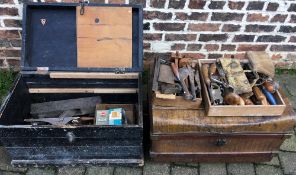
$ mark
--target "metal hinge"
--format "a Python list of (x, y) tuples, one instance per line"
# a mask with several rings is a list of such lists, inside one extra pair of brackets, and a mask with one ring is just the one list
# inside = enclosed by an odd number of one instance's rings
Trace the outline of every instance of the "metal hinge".
[(36, 73), (39, 74), (48, 74), (49, 68), (47, 67), (37, 67)]
[(125, 68), (115, 68), (115, 74), (125, 74)]

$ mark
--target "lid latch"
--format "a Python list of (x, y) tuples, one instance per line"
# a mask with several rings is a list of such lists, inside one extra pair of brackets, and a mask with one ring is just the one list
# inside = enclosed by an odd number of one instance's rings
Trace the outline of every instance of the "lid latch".
[(115, 68), (115, 74), (125, 74), (125, 68)]

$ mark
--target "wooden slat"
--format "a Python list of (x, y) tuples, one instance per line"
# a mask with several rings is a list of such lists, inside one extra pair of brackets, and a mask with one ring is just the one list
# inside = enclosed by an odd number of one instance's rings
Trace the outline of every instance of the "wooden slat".
[(50, 78), (63, 78), (80, 79), (84, 79), (82, 78), (89, 79), (138, 79), (139, 74), (137, 73), (130, 73), (120, 74), (110, 73), (106, 73), (98, 72), (100, 73), (94, 72), (51, 72), (50, 74)]
[(95, 93), (102, 94), (109, 93), (113, 94), (122, 93), (137, 93), (139, 89), (135, 88), (30, 88), (29, 91), (29, 93)]
[[(84, 15), (80, 15), (80, 7), (77, 7), (76, 11), (77, 21), (77, 63), (78, 67), (110, 68), (120, 67), (131, 68), (132, 66), (132, 7), (94, 7), (86, 6)], [(99, 23), (94, 22), (98, 17)]]

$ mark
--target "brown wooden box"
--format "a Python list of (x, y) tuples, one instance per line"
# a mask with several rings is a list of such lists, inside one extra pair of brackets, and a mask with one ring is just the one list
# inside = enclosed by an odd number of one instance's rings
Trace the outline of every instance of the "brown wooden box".
[[(296, 116), (291, 105), (286, 97), (280, 91), (280, 96), (283, 97), (284, 102), (287, 106), (283, 114), (279, 116), (257, 116), (253, 115), (245, 116), (213, 116), (209, 117), (204, 108), (194, 109), (185, 109), (159, 106), (155, 105), (155, 101), (151, 99), (154, 97), (151, 88), (150, 90), (150, 148), (150, 156), (154, 161), (171, 162), (263, 162), (270, 161), (274, 155), (276, 155), (281, 145), (285, 139), (291, 136), (291, 132), (296, 123)], [(150, 81), (150, 86), (152, 82), (152, 75)]]
[[(201, 74), (202, 93), (204, 101), (205, 108), (208, 116), (277, 116), (282, 115), (286, 107), (286, 105), (283, 100), (279, 92), (275, 92), (274, 96), (280, 104), (278, 105), (250, 105), (246, 106), (226, 105), (221, 105), (217, 106), (211, 105), (207, 88), (202, 75)], [(200, 68), (202, 64), (212, 63), (216, 61), (215, 59), (200, 59), (199, 62)]]

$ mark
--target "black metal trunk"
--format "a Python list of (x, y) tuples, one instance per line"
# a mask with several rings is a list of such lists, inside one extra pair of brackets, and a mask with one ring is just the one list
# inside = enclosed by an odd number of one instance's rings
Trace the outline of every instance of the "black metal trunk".
[[(131, 68), (122, 69), (127, 73), (137, 73), (139, 77), (135, 79), (93, 78), (51, 78), (49, 73), (58, 71), (71, 72), (106, 72), (115, 74), (117, 68), (80, 68), (77, 66), (76, 49), (75, 13), (80, 4), (74, 3), (67, 4), (63, 3), (56, 4), (30, 3), (24, 5), (23, 34), (22, 71), (17, 77), (12, 88), (3, 103), (0, 110), (0, 140), (2, 145), (6, 148), (12, 159), (12, 164), (19, 165), (38, 164), (36, 165), (53, 164), (59, 165), (68, 164), (102, 164), (131, 165), (142, 166), (144, 162), (143, 157), (143, 144), (142, 91), (141, 81), (142, 61), (142, 10), (141, 6), (133, 5), (109, 5), (87, 4), (90, 6), (119, 6), (132, 7), (132, 17), (133, 23), (132, 27), (133, 33), (132, 41), (133, 45), (132, 57), (133, 63)], [(107, 125), (102, 126), (90, 125), (64, 125), (60, 126), (52, 125), (32, 125), (23, 121), (26, 119), (31, 118), (30, 111), (31, 104), (59, 100), (87, 97), (100, 96), (103, 104), (132, 104), (135, 108), (133, 122), (122, 125), (115, 126)], [(112, 89), (129, 88), (137, 89), (136, 93), (102, 93), (98, 92), (90, 93), (30, 93), (29, 88), (75, 88), (79, 89), (88, 88)], [(40, 24), (36, 24), (42, 17), (46, 17), (48, 21), (48, 27), (56, 27), (52, 30), (49, 30), (46, 36), (42, 35), (44, 29), (40, 28)], [(58, 25), (59, 21), (64, 21), (64, 23)], [(51, 25), (50, 20), (55, 22)]]

